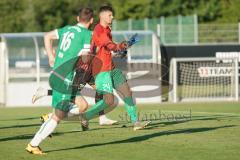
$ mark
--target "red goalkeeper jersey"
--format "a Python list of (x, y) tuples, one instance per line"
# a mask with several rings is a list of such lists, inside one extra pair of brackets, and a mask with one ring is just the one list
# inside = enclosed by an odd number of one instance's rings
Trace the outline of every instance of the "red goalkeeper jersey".
[(95, 52), (95, 56), (92, 62), (92, 72), (94, 76), (100, 72), (109, 71), (113, 69), (114, 67), (114, 65), (112, 59), (111, 49), (107, 47), (105, 47), (112, 43), (113, 43), (112, 40), (111, 30), (109, 27), (105, 28), (102, 25), (98, 24), (97, 24), (94, 29), (92, 37), (91, 48), (92, 51)]

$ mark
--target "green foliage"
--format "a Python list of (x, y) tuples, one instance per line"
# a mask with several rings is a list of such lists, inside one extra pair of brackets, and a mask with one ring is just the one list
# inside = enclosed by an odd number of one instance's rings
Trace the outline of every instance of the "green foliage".
[(221, 3), (222, 8), (220, 12), (222, 17), (218, 19), (217, 18), (217, 22), (223, 23), (236, 22), (240, 22), (240, 14), (239, 10), (240, 6), (240, 1), (238, 0), (222, 0)]
[(13, 1), (5, 0), (1, 0), (0, 3), (0, 26), (1, 32), (13, 32), (11, 31), (19, 32), (24, 30), (24, 21), (22, 17), (22, 14), (24, 14), (24, 5), (25, 1), (11, 0)]
[(235, 23), (239, 21), (240, 14), (239, 10), (240, 4), (239, 0), (164, 0), (103, 0), (65, 0), (16, 0), (0, 0), (0, 32), (21, 32), (44, 31), (48, 31), (68, 24), (72, 24), (76, 23), (76, 11), (81, 7), (89, 6), (95, 10), (95, 18), (97, 23), (97, 13), (99, 6), (106, 4), (112, 5), (115, 11), (115, 18), (118, 20), (133, 19), (156, 18), (163, 16), (167, 16), (188, 15), (197, 14), (199, 22), (203, 23), (210, 22), (233, 22)]

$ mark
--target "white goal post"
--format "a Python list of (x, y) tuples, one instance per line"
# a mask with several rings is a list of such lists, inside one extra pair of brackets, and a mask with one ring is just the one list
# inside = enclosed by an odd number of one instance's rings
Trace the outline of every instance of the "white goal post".
[(239, 92), (238, 67), (238, 58), (212, 58), (205, 57), (201, 58), (172, 58), (170, 65), (169, 81), (170, 83), (169, 101), (175, 103), (177, 102), (192, 101), (238, 101)]

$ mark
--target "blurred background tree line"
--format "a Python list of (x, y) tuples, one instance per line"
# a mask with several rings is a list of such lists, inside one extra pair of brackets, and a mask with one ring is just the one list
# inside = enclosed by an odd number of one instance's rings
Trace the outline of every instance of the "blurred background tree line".
[(240, 0), (0, 0), (0, 33), (11, 32), (42, 32), (52, 30), (52, 29), (61, 27), (67, 24), (72, 24), (76, 23), (76, 11), (81, 7), (85, 7), (87, 6), (93, 8), (95, 12), (95, 21), (97, 21), (97, 11), (100, 6), (106, 4), (112, 5), (115, 11), (115, 20), (125, 20), (130, 18), (134, 19), (155, 18), (163, 16), (167, 17), (181, 15), (190, 15), (197, 14), (199, 23), (236, 23), (240, 21), (240, 14), (239, 10), (240, 6)]

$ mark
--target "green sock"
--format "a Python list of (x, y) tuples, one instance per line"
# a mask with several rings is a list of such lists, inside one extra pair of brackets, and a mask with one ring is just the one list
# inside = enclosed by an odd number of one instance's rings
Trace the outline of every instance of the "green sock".
[(92, 119), (94, 116), (99, 114), (99, 112), (107, 108), (108, 107), (109, 107), (104, 100), (101, 100), (94, 105), (88, 110), (87, 111), (85, 114), (85, 118), (88, 120)]
[(136, 112), (136, 106), (133, 101), (133, 99), (130, 95), (129, 97), (127, 97), (123, 99), (125, 103), (125, 109), (126, 109), (128, 114), (130, 117), (132, 123), (135, 123), (138, 119)]

